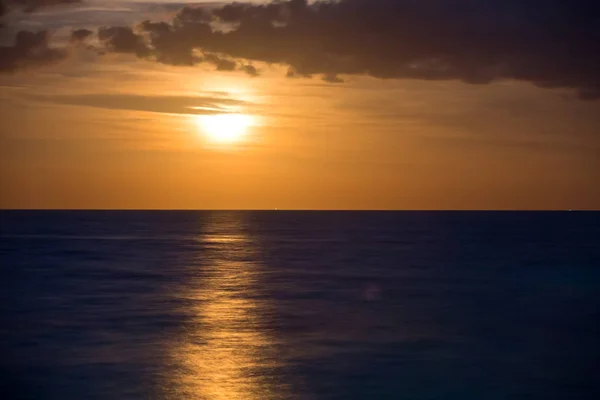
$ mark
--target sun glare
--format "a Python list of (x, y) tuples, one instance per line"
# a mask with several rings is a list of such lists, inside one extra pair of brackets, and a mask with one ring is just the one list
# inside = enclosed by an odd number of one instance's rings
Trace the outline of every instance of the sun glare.
[(253, 124), (254, 120), (252, 116), (244, 114), (236, 114), (233, 113), (229, 114), (203, 115), (197, 117), (197, 124), (204, 135), (211, 141), (221, 143), (233, 143), (242, 140), (247, 133), (249, 127)]

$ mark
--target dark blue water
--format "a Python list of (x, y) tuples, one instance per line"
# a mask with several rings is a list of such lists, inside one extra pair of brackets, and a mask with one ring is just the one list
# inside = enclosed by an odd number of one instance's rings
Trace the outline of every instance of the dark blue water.
[(457, 399), (598, 399), (600, 395), (600, 213), (454, 212), (120, 212), (1, 211), (0, 216), (0, 307), (0, 396), (5, 399)]

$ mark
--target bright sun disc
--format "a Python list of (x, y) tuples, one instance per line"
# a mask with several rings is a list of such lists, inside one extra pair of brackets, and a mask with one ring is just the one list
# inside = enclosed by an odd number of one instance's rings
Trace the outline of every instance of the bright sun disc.
[(200, 128), (207, 137), (212, 141), (222, 143), (232, 143), (241, 140), (246, 133), (248, 129), (253, 123), (253, 119), (251, 116), (243, 114), (219, 114), (215, 115), (207, 115), (199, 116), (197, 122)]

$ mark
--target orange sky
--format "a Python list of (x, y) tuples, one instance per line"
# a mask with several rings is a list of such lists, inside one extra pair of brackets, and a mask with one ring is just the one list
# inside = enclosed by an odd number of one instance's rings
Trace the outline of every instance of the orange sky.
[[(334, 87), (316, 81), (292, 80), (277, 75), (249, 78), (237, 72), (223, 73), (164, 67), (134, 61), (116, 75), (111, 72), (111, 62), (93, 66), (81, 77), (66, 79), (59, 74), (68, 72), (68, 66), (58, 66), (43, 72), (2, 77), (1, 168), (2, 193), (0, 203), (3, 208), (30, 208), (307, 209), (596, 208), (600, 203), (598, 188), (598, 143), (595, 137), (599, 107), (594, 103), (567, 103), (559, 96), (527, 84), (509, 83), (481, 87), (452, 82), (380, 81), (359, 77), (346, 84)], [(117, 97), (125, 94), (160, 97), (167, 107), (170, 96), (209, 97), (243, 100), (242, 110), (258, 120), (241, 142), (215, 144), (206, 138), (194, 115), (114, 109), (59, 103), (55, 97), (91, 93)]]
[[(359, 75), (347, 77), (344, 84), (330, 84), (317, 79), (285, 78), (285, 67), (256, 63), (262, 76), (253, 78), (241, 72), (218, 72), (208, 66), (178, 67), (137, 60), (132, 55), (95, 56), (80, 50), (59, 64), (0, 77), (0, 208), (132, 209), (559, 209), (600, 208), (600, 102), (572, 99), (568, 90), (539, 88), (527, 82), (505, 81), (484, 85), (470, 85), (456, 81), (380, 80)], [(210, 140), (187, 105), (201, 107), (220, 105), (252, 117), (254, 122), (241, 140), (221, 144)]]

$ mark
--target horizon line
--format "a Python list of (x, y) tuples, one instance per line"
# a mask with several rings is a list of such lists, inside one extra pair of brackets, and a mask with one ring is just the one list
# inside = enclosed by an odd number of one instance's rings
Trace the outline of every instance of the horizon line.
[(170, 208), (0, 208), (0, 212), (5, 211), (78, 211), (82, 212), (86, 211), (90, 212), (95, 211), (141, 211), (148, 212), (152, 211), (163, 212), (212, 212), (216, 211), (237, 212), (549, 212), (600, 211), (600, 208), (560, 209), (497, 208), (452, 209), (324, 209), (296, 209), (292, 208), (288, 209), (266, 208), (253, 209), (249, 208), (216, 209)]

